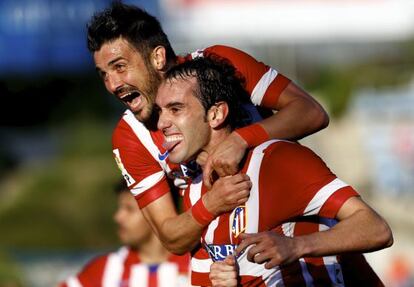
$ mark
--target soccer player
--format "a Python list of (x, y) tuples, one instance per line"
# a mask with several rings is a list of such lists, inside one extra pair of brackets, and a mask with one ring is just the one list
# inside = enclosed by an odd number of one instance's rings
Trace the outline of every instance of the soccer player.
[[(328, 285), (343, 285), (343, 273), (335, 255), (348, 252), (367, 252), (387, 247), (392, 244), (392, 233), (386, 222), (362, 200), (353, 188), (336, 177), (319, 157), (309, 149), (297, 143), (283, 140), (269, 140), (250, 150), (243, 161), (241, 172), (248, 174), (253, 185), (246, 203), (214, 219), (215, 215), (204, 212), (200, 225), (208, 224), (201, 237), (201, 244), (192, 254), (192, 285), (210, 286), (208, 278), (209, 267), (213, 261), (222, 260), (233, 253), (238, 244), (245, 248), (240, 240), (247, 233), (269, 232), (275, 235), (276, 240), (273, 244), (273, 251), (253, 244), (261, 240), (250, 242), (254, 246), (238, 255), (240, 283), (245, 286), (305, 286), (323, 282)], [(159, 114), (158, 128), (162, 131), (168, 144), (169, 159), (174, 163), (190, 161), (203, 151), (209, 153), (237, 127), (241, 110), (238, 101), (242, 97), (240, 82), (234, 77), (235, 71), (229, 64), (199, 58), (176, 66), (168, 71), (156, 97), (156, 103)], [(204, 195), (209, 193), (201, 180), (196, 178), (184, 192), (184, 203), (188, 209)], [(297, 277), (288, 274), (285, 279), (279, 265), (295, 264)], [(324, 264), (325, 274), (312, 273), (312, 265)], [(267, 266), (261, 264), (266, 258), (269, 251), (274, 260)], [(324, 277), (330, 282), (323, 281)]]
[[(293, 82), (274, 69), (256, 60), (249, 55), (237, 49), (218, 45), (209, 47), (181, 57), (177, 57), (157, 19), (139, 8), (116, 2), (111, 6), (93, 16), (88, 26), (88, 48), (93, 55), (97, 71), (102, 78), (107, 90), (128, 107), (113, 134), (113, 152), (119, 167), (146, 218), (166, 247), (173, 252), (181, 253), (191, 249), (198, 243), (203, 227), (193, 218), (201, 215), (200, 211), (206, 210), (217, 215), (224, 211), (230, 210), (247, 199), (250, 186), (249, 179), (242, 175), (236, 173), (247, 148), (256, 146), (271, 138), (297, 139), (315, 132), (327, 126), (329, 119), (322, 107), (309, 95)], [(269, 111), (278, 110), (278, 112), (257, 123), (232, 132), (210, 154), (204, 169), (204, 179), (212, 192), (202, 198), (194, 208), (178, 216), (173, 205), (166, 175), (176, 178), (180, 175), (186, 179), (193, 169), (187, 166), (180, 169), (169, 163), (168, 152), (163, 143), (163, 136), (156, 128), (156, 116), (153, 112), (155, 94), (167, 70), (175, 65), (195, 57), (210, 57), (218, 55), (229, 60), (245, 79), (245, 89), (250, 94), (251, 102)], [(213, 171), (222, 177), (212, 185)], [(257, 114), (252, 108), (251, 119), (258, 119)]]
[(117, 251), (97, 257), (89, 262), (80, 273), (75, 276), (69, 278), (58, 287), (97, 287), (130, 286), (153, 287), (185, 287), (190, 286), (188, 270), (189, 266), (189, 254), (181, 256), (174, 255), (170, 253), (165, 249), (144, 218), (133, 197), (123, 181), (116, 189), (118, 196), (118, 207), (114, 215), (114, 219), (118, 226), (118, 235), (120, 240), (124, 245)]

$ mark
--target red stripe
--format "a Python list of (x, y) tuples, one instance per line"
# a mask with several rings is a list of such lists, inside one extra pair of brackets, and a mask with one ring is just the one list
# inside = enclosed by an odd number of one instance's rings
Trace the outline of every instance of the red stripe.
[(342, 206), (345, 202), (347, 200), (351, 197), (356, 196), (358, 196), (358, 194), (352, 187), (348, 186), (341, 188), (334, 192), (326, 201), (321, 208), (318, 215), (322, 217), (333, 218), (335, 218), (337, 213)]
[(148, 287), (157, 287), (158, 283), (158, 272), (149, 272), (148, 285)]
[(140, 208), (142, 209), (147, 205), (164, 195), (168, 193), (170, 190), (168, 183), (164, 175), (164, 178), (156, 184), (156, 185), (142, 193), (136, 196), (135, 195), (136, 202), (137, 201)]
[[(324, 263), (323, 258), (319, 257), (306, 257), (302, 259), (304, 259), (306, 263), (307, 268), (310, 274), (313, 279), (314, 286), (330, 286), (332, 283), (327, 270)], [(319, 232), (319, 224), (312, 222), (296, 222), (295, 227), (294, 236), (299, 236)]]
[(291, 80), (280, 74), (279, 73), (272, 83), (268, 88), (264, 96), (260, 105), (262, 107), (270, 108), (272, 109), (276, 109), (277, 105), (280, 95), (285, 89), (291, 81)]

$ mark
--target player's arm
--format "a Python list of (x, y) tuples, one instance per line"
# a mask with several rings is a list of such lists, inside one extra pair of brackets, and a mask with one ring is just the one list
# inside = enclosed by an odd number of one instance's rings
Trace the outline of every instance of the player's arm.
[(248, 260), (260, 264), (266, 262), (265, 268), (272, 268), (277, 265), (290, 263), (302, 257), (316, 257), (333, 255), (350, 252), (356, 252), (361, 253), (374, 251), (391, 246), (393, 242), (392, 232), (385, 220), (381, 218), (378, 214), (358, 197), (355, 196), (348, 199), (340, 209), (336, 217), (339, 222), (335, 226), (328, 230), (295, 237), (290, 237), (282, 236), (272, 231), (255, 234), (241, 234), (242, 241), (237, 250), (238, 254), (249, 246), (252, 246), (247, 253)]
[(289, 221), (293, 218), (312, 216), (334, 219), (338, 222), (335, 226), (326, 231), (317, 232), (312, 234), (294, 237), (287, 237), (278, 235), (274, 232), (269, 232), (253, 235), (240, 235), (244, 239), (238, 248), (239, 252), (248, 246), (254, 245), (247, 253), (248, 259), (258, 262), (269, 261), (266, 267), (289, 263), (302, 257), (315, 257), (339, 254), (346, 252), (369, 252), (390, 246), (393, 242), (392, 233), (386, 221), (382, 218), (360, 198), (354, 189), (337, 178), (320, 158), (309, 149), (298, 144), (286, 142), (276, 142), (267, 148), (262, 163), (262, 169), (276, 171), (271, 173), (265, 172), (261, 173), (261, 185), (268, 186), (274, 186), (272, 192), (264, 192), (260, 195), (263, 199), (261, 207), (271, 208), (270, 202), (279, 202), (284, 203), (278, 205), (277, 212), (266, 214), (261, 223), (266, 227), (260, 231), (269, 230), (284, 222)]
[(244, 155), (247, 148), (256, 146), (270, 139), (285, 139), (296, 140), (316, 132), (328, 126), (329, 118), (322, 106), (309, 94), (296, 84), (274, 70), (257, 61), (249, 55), (241, 51), (227, 47), (221, 47), (218, 51), (226, 58), (230, 60), (245, 78), (247, 91), (252, 94), (253, 103), (262, 107), (278, 111), (269, 117), (257, 123), (232, 132), (210, 155), (204, 169), (204, 182), (210, 187), (212, 170), (215, 170), (220, 177), (238, 172), (238, 165)]
[(167, 193), (146, 206), (142, 208), (142, 212), (166, 248), (170, 251), (177, 254), (182, 254), (193, 249), (200, 241), (202, 231), (216, 216), (224, 212), (231, 210), (247, 201), (251, 185), (250, 181), (247, 175), (237, 174), (237, 175), (221, 178), (215, 182), (211, 190), (204, 194), (195, 205), (185, 212), (179, 215), (177, 213), (172, 200), (171, 194)]

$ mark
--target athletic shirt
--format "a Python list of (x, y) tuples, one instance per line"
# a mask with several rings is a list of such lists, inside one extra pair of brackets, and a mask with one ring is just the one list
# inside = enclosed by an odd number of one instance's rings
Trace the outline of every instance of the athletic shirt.
[[(172, 174), (175, 179), (179, 173), (185, 178), (188, 174), (187, 168), (171, 164), (168, 159), (168, 152), (162, 147), (163, 139), (162, 132), (149, 130), (140, 122), (136, 118), (128, 109), (122, 117), (114, 131), (112, 140), (114, 157), (121, 172), (126, 181), (128, 186), (141, 208), (170, 191), (166, 175)], [(202, 50), (199, 50), (184, 57), (178, 57), (178, 62), (183, 62), (198, 57), (208, 57), (215, 55), (228, 60), (245, 80), (245, 88), (251, 96), (251, 100), (254, 105), (269, 109), (274, 109), (282, 92), (291, 81), (274, 69), (256, 60), (248, 54), (234, 48), (223, 46), (212, 46)], [(251, 111), (251, 117), (257, 121), (255, 111)], [(184, 183), (181, 181), (176, 181), (176, 186)]]
[[(286, 236), (296, 236), (326, 230), (336, 223), (335, 216), (345, 201), (351, 197), (358, 195), (354, 189), (336, 177), (319, 157), (307, 148), (292, 142), (272, 140), (264, 143), (249, 152), (248, 157), (242, 171), (248, 174), (252, 182), (252, 186), (248, 200), (246, 204), (235, 209), (231, 212), (220, 215), (207, 226), (203, 233), (200, 246), (192, 252), (191, 266), (192, 272), (192, 285), (207, 286), (211, 285), (208, 275), (212, 261), (222, 260), (228, 255), (233, 253), (239, 242), (237, 237), (241, 232), (254, 233), (271, 230)], [(352, 270), (349, 265), (346, 270), (349, 278), (344, 278), (344, 273), (341, 266), (342, 262), (337, 256), (329, 256), (321, 258), (302, 258), (287, 267), (281, 268), (264, 269), (264, 264), (251, 263), (247, 259), (247, 251), (238, 256), (240, 281), (243, 286), (345, 286), (345, 282), (361, 270), (351, 274)], [(197, 202), (207, 190), (203, 185), (201, 179), (197, 179), (184, 191), (184, 204), (187, 209)], [(350, 284), (350, 286), (382, 286), (380, 281), (361, 255), (355, 255), (352, 259), (367, 271), (363, 276), (372, 276), (377, 285), (356, 285)]]
[(142, 263), (137, 252), (133, 251), (126, 247), (122, 247), (116, 252), (110, 253), (96, 258), (89, 262), (77, 276), (70, 277), (64, 282), (59, 285), (59, 287), (186, 287), (190, 286), (188, 273), (189, 263), (189, 256), (185, 255), (183, 256), (171, 255), (166, 262), (151, 265)]

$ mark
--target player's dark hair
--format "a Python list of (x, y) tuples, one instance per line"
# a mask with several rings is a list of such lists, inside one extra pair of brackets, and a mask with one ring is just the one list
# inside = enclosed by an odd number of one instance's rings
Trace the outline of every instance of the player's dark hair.
[(117, 39), (121, 37), (125, 39), (135, 47), (139, 53), (147, 59), (154, 48), (158, 46), (163, 46), (166, 50), (167, 63), (177, 58), (171, 46), (167, 36), (164, 32), (159, 22), (156, 18), (137, 6), (129, 5), (123, 3), (119, 1), (113, 1), (109, 7), (102, 11), (95, 14), (87, 25), (88, 34), (87, 37), (87, 45), (90, 52), (94, 52), (99, 51), (103, 44)]
[(198, 85), (194, 91), (194, 95), (198, 98), (204, 108), (206, 113), (214, 105), (219, 102), (223, 101), (227, 103), (229, 108), (229, 112), (225, 122), (233, 129), (245, 125), (246, 114), (241, 104), (250, 103), (250, 96), (244, 88), (244, 79), (238, 74), (233, 66), (226, 60), (218, 57), (210, 56), (207, 58), (201, 57), (191, 60), (185, 62), (175, 66), (168, 70), (165, 76), (165, 80), (178, 79), (187, 79), (191, 77), (196, 77)]

